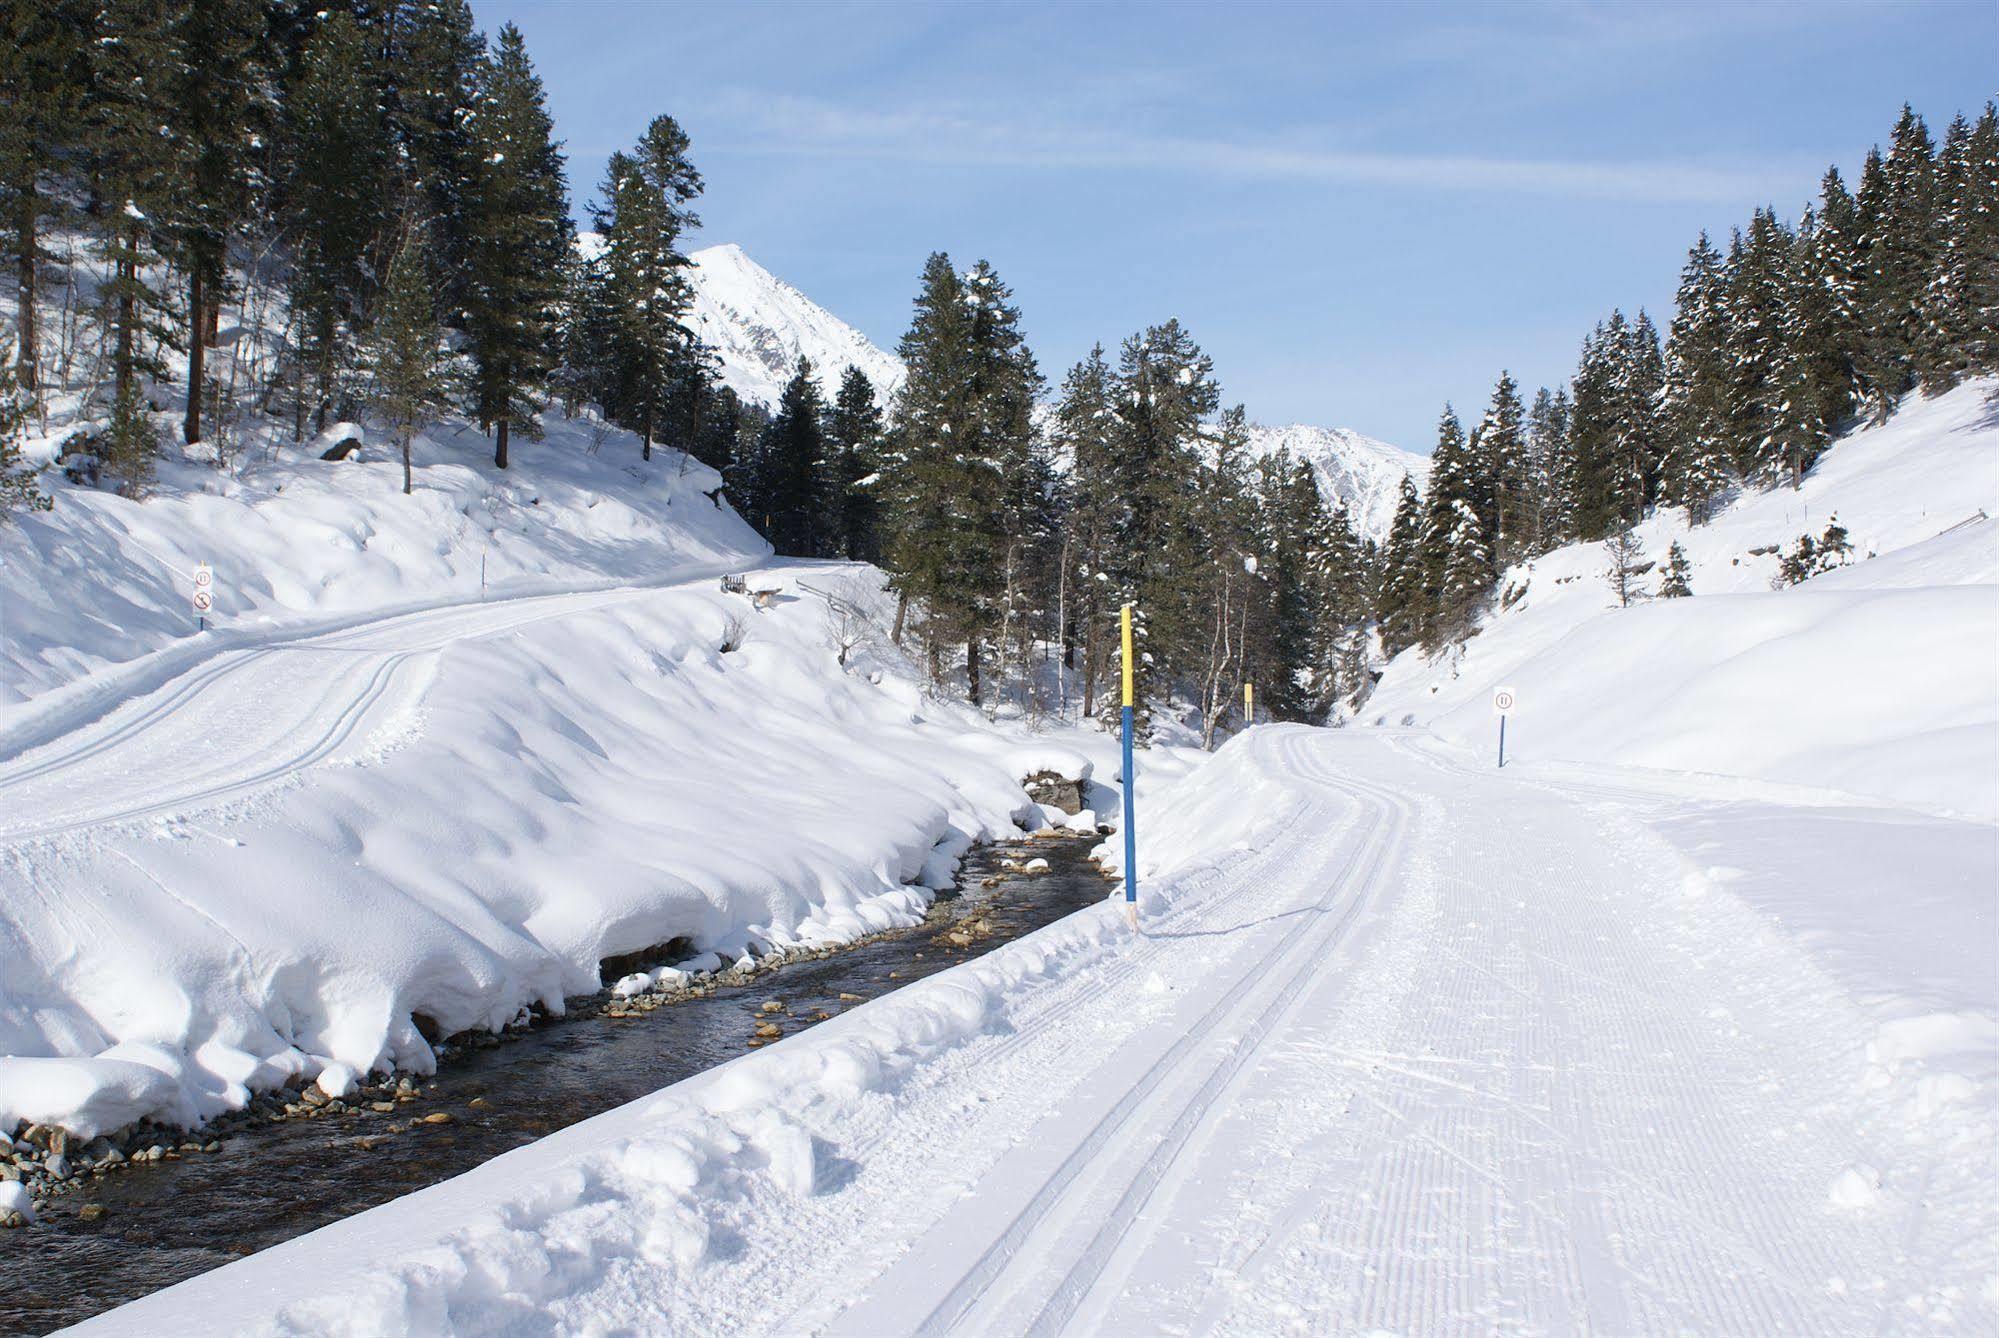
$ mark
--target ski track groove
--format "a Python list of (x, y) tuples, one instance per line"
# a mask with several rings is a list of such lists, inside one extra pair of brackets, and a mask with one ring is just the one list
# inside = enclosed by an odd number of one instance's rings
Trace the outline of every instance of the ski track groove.
[[(1874, 1295), (1911, 1223), (1898, 1209), (1841, 1217), (1824, 1203), (1829, 1178), (1864, 1149), (1851, 1125), (1853, 1049), (1806, 978), (1763, 971), (1797, 963), (1679, 909), (1676, 869), (1619, 809), (1488, 774), (1472, 776), (1383, 742), (1354, 775), (1339, 768), (1342, 744), (1280, 734), (1262, 746), (1312, 794), (1277, 838), (1188, 874), (1141, 941), (1009, 1003), (1007, 1034), (979, 1040), (886, 1100), (843, 1151), (878, 1168), (899, 1239), (858, 1245), (842, 1295), (840, 1262), (747, 1327), (790, 1333), (1184, 1334), (1589, 1332), (1868, 1333), (1897, 1324)], [(1172, 933), (1246, 931), (1218, 943), (1200, 987), (1225, 996), (1169, 1016), (1186, 1029), (1133, 1056), (1108, 1088), (1098, 1067), (1119, 1054), (1122, 1020), (1147, 973), (1174, 961)], [(997, 1221), (959, 1220), (974, 1194), (1008, 1191), (1011, 1205)], [(788, 1238), (808, 1242), (819, 1209), (854, 1229), (869, 1219), (824, 1202)], [(936, 1100), (979, 1074), (978, 1107)], [(906, 1102), (934, 1111), (911, 1130), (895, 1112)], [(942, 1190), (922, 1177), (942, 1159), (953, 1175)], [(1261, 926), (1303, 908), (1316, 913), (1275, 931)], [(1020, 1074), (1046, 1074), (1043, 1089), (1012, 1091)], [(1100, 1020), (1063, 1031), (1076, 1013)]]
[[(536, 624), (601, 609), (676, 588), (668, 585), (525, 597), (494, 604), (450, 605), (299, 639), (228, 651), (64, 735), (0, 763), (0, 810), (35, 814), (26, 822), (0, 826), (0, 845), (18, 845), (157, 816), (189, 813), (259, 792), (320, 764), (339, 751), (395, 692), (410, 666), (457, 643), (508, 635)], [(123, 761), (112, 778), (97, 773), (133, 749), (161, 767), (134, 787), (132, 763)], [(259, 707), (274, 709), (247, 727), (241, 712)]]

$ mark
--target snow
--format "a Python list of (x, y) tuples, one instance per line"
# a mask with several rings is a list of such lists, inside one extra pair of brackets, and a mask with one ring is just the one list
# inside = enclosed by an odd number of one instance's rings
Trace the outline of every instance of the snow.
[(811, 361), (815, 380), (830, 403), (848, 366), (857, 366), (872, 382), (878, 402), (886, 405), (907, 376), (899, 359), (875, 346), (866, 337), (751, 260), (738, 245), (724, 244), (693, 252), (688, 274), (695, 296), (686, 320), (693, 332), (719, 354), (721, 380), (745, 399), (775, 408), (802, 355)]
[(1430, 459), (1344, 428), (1296, 424), (1278, 427), (1250, 426), (1250, 453), (1260, 458), (1286, 449), (1294, 460), (1303, 460), (1312, 467), (1322, 495), (1329, 503), (1337, 500), (1347, 507), (1357, 536), (1384, 542), (1391, 528), (1402, 478), (1409, 475), (1420, 494), (1427, 482)]
[[(171, 1288), (82, 1327), (81, 1332), (355, 1334), (671, 1331), (676, 1333), (1602, 1331), (1981, 1332), (1998, 1320), (1989, 1244), (1998, 1221), (1992, 1056), (1952, 1052), (1959, 1037), (1885, 1048), (1854, 985), (1888, 958), (1829, 971), (1814, 929), (1767, 916), (1742, 886), (1808, 899), (1785, 861), (1849, 811), (1759, 800), (1745, 804), (1495, 772), (1418, 733), (1259, 727), (1148, 802), (1143, 935), (1132, 938), (1115, 903), (1090, 910), (437, 1186)], [(1903, 909), (1939, 940), (1974, 935), (1999, 866), (1993, 842), (1936, 843), (1944, 819), (1883, 820), (1903, 884), (1961, 889)], [(1991, 1017), (1991, 988), (1942, 972), (1919, 1005)], [(1816, 911), (1820, 927), (1845, 922), (1871, 874)], [(1691, 853), (1668, 830), (1723, 815), (1751, 825), (1702, 829)]]
[[(474, 431), (419, 439), (415, 496), (401, 495), (401, 462), (370, 451), (337, 466), (290, 448), (227, 472), (168, 462), (146, 502), (60, 485), (54, 510), (0, 530), (0, 653), (9, 704), (0, 710), (0, 1129), (35, 1120), (88, 1135), (148, 1116), (193, 1123), (297, 1074), (333, 1092), (373, 1068), (430, 1069), (435, 1052), (420, 1030), (496, 1029), (599, 987), (598, 961), (684, 938), (711, 960), (840, 941), (917, 919), (974, 841), (1042, 823), (1018, 782), (1033, 769), (1083, 779), (1113, 748), (1101, 734), (1034, 735), (927, 696), (883, 631), (890, 615), (879, 572), (858, 565), (772, 562), (754, 533), (708, 497), (714, 473), (665, 449), (646, 467), (630, 435), (552, 415), (546, 442), (521, 444), (513, 471), (496, 476)], [(194, 633), (187, 575), (202, 560), (216, 571), (216, 630)], [(717, 574), (751, 568), (780, 596), (765, 614), (718, 588)], [(830, 605), (814, 591), (831, 591), (877, 620), (845, 657)], [(732, 617), (748, 628), (740, 648), (721, 650)]]
[[(1520, 703), (1508, 725), (1508, 765), (1607, 764), (1783, 782), (1991, 821), (1999, 810), (1999, 528), (1988, 518), (1999, 514), (1999, 414), (1990, 402), (1999, 384), (1986, 379), (1933, 399), (1913, 398), (1886, 424), (1861, 430), (1833, 446), (1798, 490), (1744, 495), (1705, 526), (1690, 527), (1676, 510), (1656, 515), (1637, 531), (1646, 555), (1659, 562), (1677, 540), (1691, 559), (1693, 597), (1618, 609), (1602, 577), (1607, 563), (1600, 545), (1572, 545), (1507, 572), (1501, 586), (1524, 594), (1489, 619), (1462, 651), (1433, 662), (1414, 650), (1397, 657), (1360, 713), (1367, 722), (1420, 724), (1489, 758), (1497, 742), (1488, 697), (1500, 682), (1518, 688)], [(1822, 532), (1835, 512), (1867, 559), (1788, 589), (1771, 590), (1778, 556), (1750, 553)]]

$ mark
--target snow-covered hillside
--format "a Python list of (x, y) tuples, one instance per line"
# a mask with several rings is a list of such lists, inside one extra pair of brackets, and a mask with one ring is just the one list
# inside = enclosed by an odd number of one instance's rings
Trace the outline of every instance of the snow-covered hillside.
[(1349, 509), (1356, 532), (1363, 537), (1384, 541), (1392, 523), (1402, 477), (1409, 474), (1420, 493), (1427, 481), (1430, 459), (1347, 429), (1298, 424), (1281, 427), (1252, 426), (1252, 450), (1261, 457), (1287, 449), (1293, 458), (1307, 461), (1313, 466), (1323, 497), (1342, 501)]
[[(919, 675), (881, 634), (881, 573), (855, 564), (773, 563), (752, 530), (709, 497), (716, 475), (669, 449), (643, 464), (631, 434), (551, 415), (547, 442), (517, 445), (514, 469), (496, 477), (476, 430), (435, 432), (418, 446), (415, 496), (401, 495), (401, 464), (374, 447), (338, 464), (292, 449), (230, 471), (172, 461), (145, 502), (60, 485), (54, 510), (0, 528), (0, 660), (9, 704), (0, 708), (0, 1133), (22, 1120), (59, 1122), (84, 1135), (150, 1114), (186, 1122), (210, 1116), (293, 1074), (429, 1064), (418, 1016), (443, 1032), (502, 1026), (526, 1008), (597, 988), (599, 960), (685, 938), (697, 953), (839, 940), (915, 918), (973, 839), (1045, 820), (1018, 782), (1035, 769), (1081, 775), (1110, 749), (1100, 734), (1058, 748), (923, 695)], [(188, 575), (209, 561), (218, 593), (208, 631), (195, 631)], [(749, 570), (751, 586), (776, 592), (767, 612), (717, 587), (720, 573)]]
[[(1508, 572), (1501, 584), (1514, 595), (1461, 650), (1433, 662), (1413, 649), (1394, 660), (1362, 713), (1366, 722), (1426, 724), (1448, 739), (1491, 753), (1496, 743), (1489, 691), (1501, 683), (1516, 688), (1520, 704), (1509, 725), (1509, 761), (1602, 763), (1757, 778), (1891, 799), (1990, 820), (1999, 807), (1999, 431), (1998, 382), (1967, 383), (1936, 399), (1911, 398), (1887, 424), (1857, 431), (1828, 451), (1799, 489), (1744, 494), (1706, 526), (1690, 527), (1680, 511), (1660, 512), (1637, 531), (1647, 557), (1663, 563), (1670, 543), (1679, 541), (1690, 559), (1693, 597), (1619, 608), (1603, 577), (1609, 563), (1601, 545), (1568, 546)], [(1782, 590), (1771, 589), (1779, 558), (1801, 535), (1821, 535), (1835, 514), (1856, 547), (1854, 564)]]
[(900, 387), (906, 375), (900, 361), (796, 289), (765, 270), (735, 244), (722, 244), (692, 253), (695, 299), (687, 319), (694, 332), (721, 357), (720, 379), (745, 399), (774, 407), (802, 355), (811, 361), (818, 382), (830, 402), (848, 365), (857, 366), (872, 381), (878, 398), (885, 403)]

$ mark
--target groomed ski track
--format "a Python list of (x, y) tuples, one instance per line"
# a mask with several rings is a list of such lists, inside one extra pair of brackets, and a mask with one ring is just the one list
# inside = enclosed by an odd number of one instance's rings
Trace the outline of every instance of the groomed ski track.
[[(1647, 829), (1646, 788), (1585, 787), (1467, 767), (1419, 733), (1265, 727), (1213, 762), (1280, 818), (1255, 840), (1192, 857), (1164, 877), (1136, 940), (1109, 903), (721, 1069), (507, 1155), (469, 1174), (101, 1317), (91, 1332), (279, 1332), (991, 1334), (1704, 1333), (1946, 1332), (1981, 1303), (1935, 1269), (1975, 1278), (1988, 1249), (1984, 1162), (1913, 1136), (1865, 1088), (1867, 1019), (1816, 962)], [(763, 1133), (778, 1116), (810, 1138), (809, 1174), (763, 1174)], [(684, 1129), (729, 1160), (667, 1186), (659, 1168)], [(1829, 1190), (1886, 1146), (1897, 1151), (1879, 1195), (1839, 1198)], [(888, 1037), (920, 1059), (890, 1063)]]

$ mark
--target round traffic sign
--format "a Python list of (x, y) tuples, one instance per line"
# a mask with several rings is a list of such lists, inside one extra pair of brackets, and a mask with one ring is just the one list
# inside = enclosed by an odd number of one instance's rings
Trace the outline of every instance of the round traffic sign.
[(194, 583), (197, 588), (206, 588), (212, 585), (212, 571), (207, 565), (202, 565), (195, 570), (194, 577)]
[(1511, 688), (1501, 687), (1494, 691), (1492, 701), (1493, 708), (1497, 713), (1504, 714), (1509, 712), (1515, 707), (1516, 701), (1515, 693)]
[(208, 590), (197, 590), (193, 596), (193, 608), (199, 614), (204, 614), (209, 611), (212, 606), (212, 596)]

